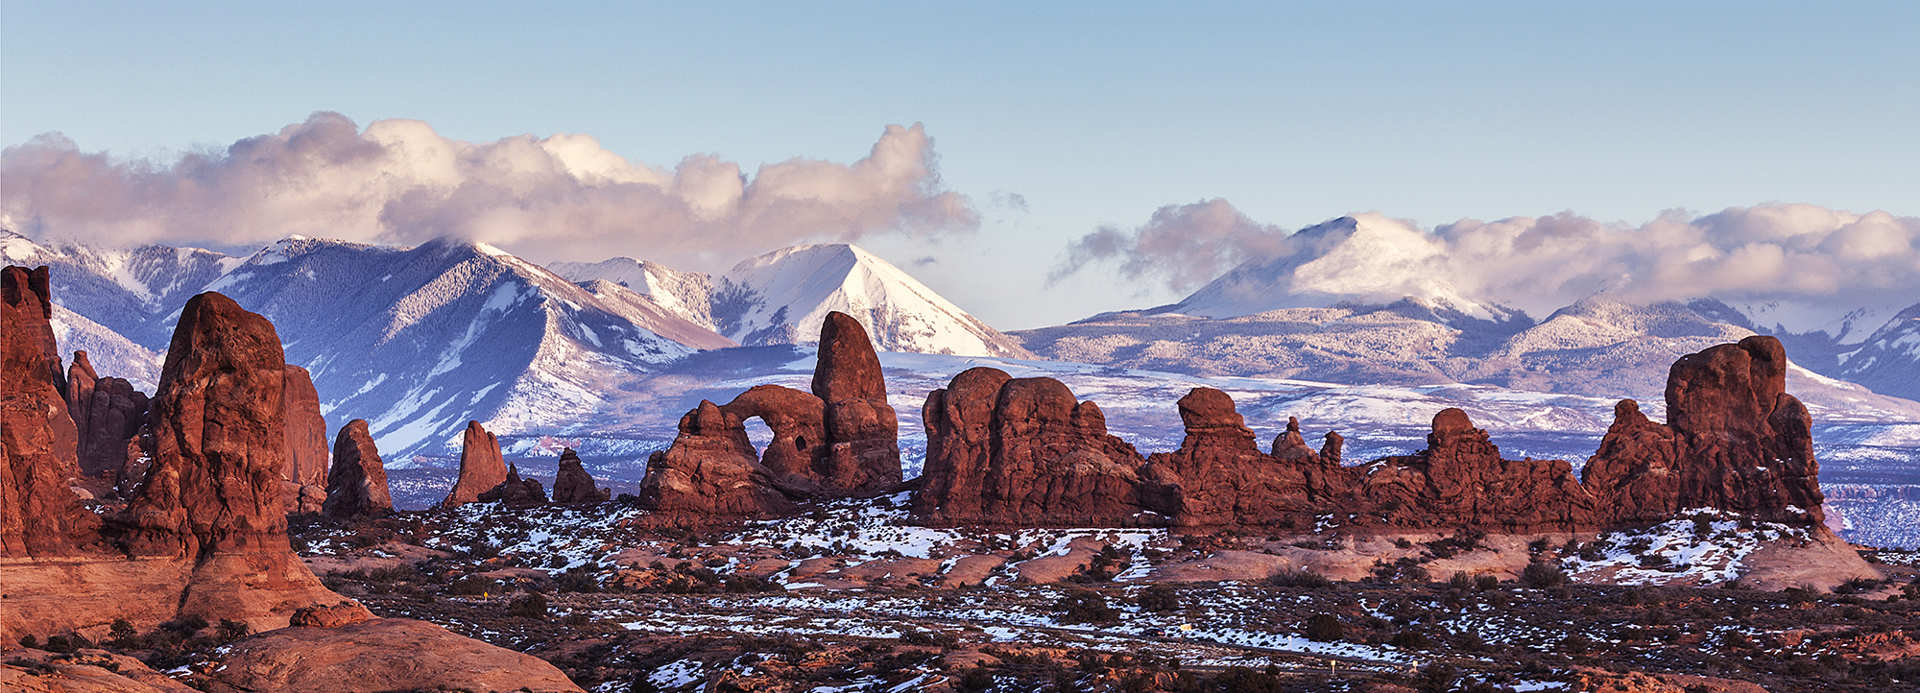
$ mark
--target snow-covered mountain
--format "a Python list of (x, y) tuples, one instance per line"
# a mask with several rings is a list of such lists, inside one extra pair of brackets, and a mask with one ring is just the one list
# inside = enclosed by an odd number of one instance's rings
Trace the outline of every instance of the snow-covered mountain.
[(0, 241), (6, 263), (53, 266), (58, 333), (64, 349), (87, 349), (100, 370), (152, 388), (177, 312), (194, 293), (215, 289), (275, 321), (291, 362), (310, 369), (330, 421), (367, 417), (381, 450), (399, 459), (413, 452), (436, 453), (471, 417), (504, 434), (614, 426), (603, 419), (638, 394), (626, 388), (633, 374), (661, 368), (699, 350), (736, 346), (716, 326), (760, 344), (815, 341), (826, 311), (844, 310), (863, 320), (882, 349), (970, 355), (1030, 355), (1013, 342), (875, 255), (849, 245), (800, 246), (750, 259), (722, 280), (627, 258), (557, 266), (566, 276), (483, 244), (445, 240), (404, 248), (292, 237), (242, 257), (198, 249), (152, 246), (129, 250), (100, 250), (77, 245), (44, 245), (9, 231)]
[(597, 263), (575, 262), (551, 263), (548, 267), (568, 279), (583, 283), (600, 280), (619, 285), (647, 298), (654, 304), (676, 314), (690, 322), (716, 330), (711, 303), (714, 289), (711, 277), (703, 273), (677, 270), (654, 262), (625, 257), (615, 257)]
[(1840, 355), (1839, 376), (1866, 386), (1877, 392), (1920, 400), (1920, 302), (1899, 312), (1855, 347)]
[(846, 243), (793, 246), (739, 262), (720, 281), (711, 306), (720, 332), (742, 344), (755, 345), (813, 343), (827, 311), (843, 311), (855, 317), (866, 327), (879, 348), (886, 351), (991, 356), (1020, 356), (1029, 355), (1017, 342), (964, 311), (905, 272), (866, 250)]
[(1156, 310), (1210, 318), (1247, 316), (1283, 308), (1324, 308), (1339, 305), (1387, 305), (1405, 299), (1448, 320), (1474, 320), (1500, 324), (1524, 318), (1522, 312), (1495, 303), (1471, 299), (1429, 270), (1429, 262), (1446, 251), (1433, 237), (1373, 213), (1342, 217), (1300, 230), (1284, 239), (1284, 250), (1270, 257), (1246, 261), (1179, 302)]
[(329, 419), (367, 418), (380, 449), (400, 455), (445, 443), (472, 417), (503, 433), (533, 429), (562, 412), (594, 413), (605, 403), (607, 385), (617, 374), (654, 368), (696, 350), (661, 333), (704, 334), (708, 345), (724, 345), (724, 340), (618, 287), (602, 287), (604, 298), (541, 267), (483, 244), (441, 240), (406, 249), (290, 238), (263, 249), (208, 286), (274, 321), (292, 362), (311, 370)]
[(179, 310), (193, 293), (216, 289), (275, 322), (290, 361), (311, 370), (327, 417), (337, 425), (351, 418), (368, 418), (382, 451), (398, 456), (439, 447), (473, 417), (502, 432), (526, 430), (565, 416), (591, 416), (600, 409), (623, 373), (659, 367), (699, 349), (730, 347), (733, 342), (632, 290), (604, 281), (578, 285), (536, 265), (483, 244), (438, 241), (407, 249), (294, 237), (240, 258), (206, 250), (152, 246), (129, 250), (101, 250), (75, 245), (46, 246), (9, 232), (0, 242), (7, 264), (49, 264), (55, 285), (56, 333), (64, 349), (87, 349), (101, 373), (123, 376), (150, 390)]

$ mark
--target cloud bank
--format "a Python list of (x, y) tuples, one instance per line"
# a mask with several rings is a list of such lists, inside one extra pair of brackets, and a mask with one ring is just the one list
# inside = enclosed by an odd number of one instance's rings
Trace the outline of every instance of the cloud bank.
[(444, 235), (482, 240), (540, 260), (597, 259), (620, 253), (709, 267), (760, 250), (814, 240), (855, 240), (870, 234), (896, 232), (929, 236), (978, 228), (978, 214), (969, 198), (943, 188), (931, 139), (921, 125), (887, 127), (865, 157), (847, 164), (800, 158), (761, 166), (749, 178), (738, 164), (707, 155), (689, 155), (670, 171), (630, 162), (585, 135), (517, 136), (479, 144), (448, 139), (420, 120), (379, 120), (362, 129), (340, 113), (321, 112), (275, 133), (238, 140), (223, 151), (188, 154), (173, 162), (117, 161), (102, 152), (84, 152), (63, 135), (47, 134), (0, 152), (0, 224), (35, 237), (70, 239), (105, 245), (266, 243), (292, 234), (411, 245)]
[(1544, 217), (1514, 217), (1490, 221), (1467, 219), (1429, 229), (1375, 214), (1358, 215), (1357, 231), (1294, 234), (1249, 220), (1222, 199), (1159, 208), (1146, 223), (1131, 229), (1102, 227), (1070, 243), (1052, 275), (1059, 278), (1098, 263), (1117, 263), (1121, 277), (1158, 282), (1175, 291), (1190, 291), (1244, 262), (1268, 262), (1277, 271), (1299, 276), (1274, 278), (1280, 287), (1309, 281), (1321, 287), (1343, 284), (1369, 286), (1367, 299), (1426, 293), (1437, 279), (1464, 297), (1518, 307), (1538, 316), (1588, 296), (1603, 295), (1635, 302), (1704, 298), (1815, 304), (1841, 308), (1920, 301), (1920, 218), (1896, 216), (1884, 211), (1855, 213), (1802, 204), (1765, 204), (1698, 216), (1672, 210), (1642, 225), (1602, 222), (1567, 212)]

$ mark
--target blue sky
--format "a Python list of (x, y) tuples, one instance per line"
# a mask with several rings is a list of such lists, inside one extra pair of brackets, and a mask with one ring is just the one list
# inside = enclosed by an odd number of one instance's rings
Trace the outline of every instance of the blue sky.
[[(1069, 242), (1103, 224), (1138, 227), (1159, 207), (1222, 196), (1253, 221), (1290, 228), (1369, 209), (1424, 224), (1570, 211), (1604, 221), (1644, 222), (1666, 208), (1708, 212), (1766, 202), (1802, 202), (1848, 210), (1920, 215), (1920, 3), (1328, 3), (1302, 6), (1114, 3), (1034, 8), (1028, 3), (841, 5), (684, 3), (628, 7), (336, 2), (302, 7), (7, 2), (0, 6), (0, 142), (12, 146), (49, 130), (119, 157), (162, 157), (278, 130), (319, 110), (339, 111), (361, 125), (384, 118), (419, 118), (446, 137), (480, 143), (518, 134), (585, 133), (629, 160), (668, 168), (690, 153), (714, 153), (748, 169), (798, 156), (844, 162), (864, 156), (886, 124), (925, 123), (945, 187), (969, 196), (981, 213), (979, 231), (938, 241), (877, 235), (861, 240), (994, 324), (1009, 328), (1059, 322), (1103, 310), (1167, 301), (1178, 292), (1090, 267), (1053, 286), (1045, 278)], [(994, 202), (1004, 192), (1025, 198), (1024, 211)]]

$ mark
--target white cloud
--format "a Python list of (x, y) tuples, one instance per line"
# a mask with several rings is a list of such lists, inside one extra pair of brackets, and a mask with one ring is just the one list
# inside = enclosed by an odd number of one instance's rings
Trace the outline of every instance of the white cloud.
[(1188, 290), (1246, 261), (1272, 262), (1272, 270), (1290, 275), (1272, 278), (1266, 287), (1363, 287), (1366, 291), (1351, 298), (1373, 301), (1386, 294), (1423, 295), (1436, 282), (1468, 298), (1518, 307), (1538, 316), (1588, 296), (1600, 294), (1637, 302), (1704, 298), (1825, 304), (1842, 312), (1861, 306), (1920, 302), (1920, 219), (1878, 211), (1862, 214), (1802, 204), (1767, 204), (1696, 216), (1673, 210), (1641, 225), (1601, 222), (1568, 212), (1542, 217), (1514, 217), (1488, 221), (1467, 219), (1429, 229), (1376, 214), (1363, 214), (1359, 232), (1295, 235), (1247, 219), (1224, 200), (1161, 207), (1146, 224), (1129, 230), (1104, 226), (1071, 243), (1054, 276), (1062, 276), (1101, 261), (1117, 262), (1122, 276), (1154, 278), (1177, 290)]
[(865, 157), (848, 164), (801, 158), (764, 165), (747, 177), (738, 164), (707, 155), (689, 155), (670, 171), (630, 162), (586, 135), (518, 136), (480, 144), (448, 139), (420, 120), (378, 120), (362, 129), (340, 114), (321, 112), (272, 134), (242, 139), (221, 151), (192, 153), (170, 162), (118, 161), (103, 153), (82, 151), (63, 135), (46, 134), (0, 153), (0, 223), (37, 237), (65, 238), (106, 245), (214, 243), (227, 246), (271, 241), (292, 234), (408, 245), (446, 234), (480, 240), (541, 260), (592, 259), (621, 253), (697, 266), (716, 266), (753, 251), (811, 240), (853, 240), (876, 232), (932, 235), (976, 229), (979, 218), (969, 198), (942, 188), (932, 142), (922, 126), (888, 126)]

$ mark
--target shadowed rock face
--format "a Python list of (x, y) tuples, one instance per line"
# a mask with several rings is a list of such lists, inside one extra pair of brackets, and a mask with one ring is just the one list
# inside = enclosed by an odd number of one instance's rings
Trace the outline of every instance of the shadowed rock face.
[(920, 521), (938, 525), (1131, 525), (1160, 523), (1140, 503), (1138, 470), (1143, 460), (1131, 445), (1107, 433), (1104, 415), (1093, 402), (1079, 402), (1065, 385), (1052, 378), (1015, 379), (996, 369), (981, 367), (962, 372), (944, 389), (931, 392), (922, 413), (930, 443), (924, 478), (925, 490), (915, 495), (913, 512)]
[(565, 448), (559, 460), (553, 488), (552, 500), (556, 503), (572, 504), (577, 503), (592, 503), (608, 500), (610, 493), (597, 487), (591, 475), (585, 470), (579, 457), (572, 448)]
[(81, 473), (91, 481), (103, 482), (103, 486), (115, 480), (125, 461), (129, 443), (135, 439), (144, 420), (149, 403), (148, 396), (134, 389), (130, 382), (122, 378), (97, 376), (86, 351), (76, 351), (68, 373), (68, 407), (76, 425), (78, 459)]
[(1824, 518), (1811, 439), (1811, 416), (1798, 400), (1784, 391), (1787, 361), (1783, 346), (1774, 337), (1754, 336), (1683, 357), (1671, 367), (1666, 392), (1669, 425), (1651, 423), (1630, 399), (1616, 406), (1616, 419), (1584, 471), (1587, 486), (1608, 499), (1608, 520), (1619, 523), (1662, 519), (1689, 508), (1712, 507), (1751, 513), (1768, 520), (1820, 524)]
[(781, 515), (794, 511), (795, 502), (782, 491), (764, 466), (759, 463), (741, 420), (709, 401), (704, 401), (681, 418), (675, 442), (666, 450), (652, 453), (639, 495), (642, 505), (655, 511), (658, 521), (670, 524), (702, 524)]
[(1283, 463), (1260, 451), (1254, 436), (1226, 393), (1210, 388), (1195, 388), (1177, 403), (1187, 433), (1178, 451), (1151, 455), (1146, 473), (1152, 505), (1162, 507), (1177, 525), (1202, 527), (1247, 524), (1289, 526), (1301, 524), (1311, 513), (1315, 499), (1314, 486), (1308, 472), (1319, 467), (1317, 456), (1290, 449), (1288, 436), (1281, 436), (1280, 451), (1289, 455)]
[(459, 475), (453, 488), (441, 503), (441, 507), (453, 507), (477, 500), (481, 494), (497, 486), (507, 479), (508, 473), (497, 438), (476, 421), (469, 421), (463, 435)]
[(141, 555), (194, 555), (200, 553), (286, 550), (282, 473), (286, 452), (286, 431), (282, 413), (285, 361), (276, 331), (264, 317), (245, 310), (223, 295), (207, 292), (188, 300), (174, 332), (149, 414), (152, 466), (127, 511), (132, 530), (126, 539), (130, 552)]
[(7, 267), (0, 274), (0, 556), (15, 557), (72, 555), (91, 543), (98, 526), (98, 518), (81, 507), (68, 482), (80, 474), (76, 453), (78, 434), (61, 389), (65, 386), (52, 329), (48, 268)]
[(817, 363), (812, 383), (813, 394), (825, 403), (824, 420), (829, 447), (823, 464), (816, 464), (816, 478), (831, 494), (870, 495), (891, 489), (901, 482), (896, 415), (887, 401), (884, 380), (876, 353), (865, 329), (853, 317), (838, 311), (827, 314), (820, 335)]
[(348, 518), (389, 513), (393, 508), (383, 462), (370, 435), (368, 423), (363, 419), (355, 419), (343, 427), (336, 436), (323, 513), (332, 518)]
[(1519, 532), (1568, 531), (1596, 526), (1593, 499), (1571, 474), (1571, 466), (1563, 460), (1505, 460), (1483, 430), (1475, 428), (1465, 412), (1451, 407), (1435, 415), (1426, 449), (1411, 456), (1391, 457), (1372, 463), (1357, 480), (1358, 506), (1382, 524), (1398, 527), (1427, 528), (1471, 527), (1476, 529)]
[(329, 468), (329, 456), (325, 420), (321, 413), (317, 392), (307, 371), (299, 366), (285, 365), (284, 370), (283, 409), (286, 421), (287, 457), (282, 473), (286, 482), (284, 499), (287, 513), (314, 513), (321, 512)]
[[(895, 413), (887, 402), (879, 361), (863, 328), (852, 317), (836, 312), (828, 315), (823, 327), (811, 394), (775, 385), (755, 386), (723, 406), (706, 401), (683, 417), (673, 446), (650, 457), (640, 496), (643, 504), (655, 511), (655, 521), (684, 525), (716, 523), (787, 514), (802, 500), (876, 495), (899, 487), (901, 480)], [(774, 434), (764, 454), (755, 451), (745, 431), (745, 422), (755, 417), (764, 421)]]
[(517, 508), (527, 508), (545, 504), (548, 500), (546, 493), (537, 479), (523, 478), (519, 475), (515, 466), (509, 466), (507, 478), (503, 482), (479, 496), (478, 500), (485, 502), (501, 502), (508, 507)]

